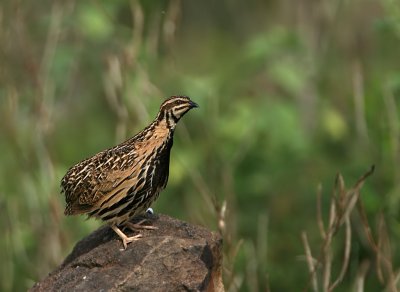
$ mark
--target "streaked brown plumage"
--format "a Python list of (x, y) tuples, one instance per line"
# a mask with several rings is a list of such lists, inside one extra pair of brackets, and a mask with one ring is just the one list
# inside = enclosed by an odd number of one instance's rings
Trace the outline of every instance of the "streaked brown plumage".
[(180, 118), (191, 109), (198, 105), (185, 96), (172, 96), (162, 103), (156, 119), (147, 127), (133, 137), (114, 147), (103, 151), (71, 167), (61, 181), (61, 192), (65, 194), (66, 202), (65, 215), (86, 214), (90, 217), (98, 218), (109, 223), (113, 229), (121, 238), (126, 249), (127, 243), (137, 240), (141, 235), (128, 237), (117, 227), (124, 225), (132, 218), (145, 212), (150, 205), (158, 198), (159, 194), (166, 186), (168, 180), (170, 153), (173, 142), (173, 135), (175, 127)]

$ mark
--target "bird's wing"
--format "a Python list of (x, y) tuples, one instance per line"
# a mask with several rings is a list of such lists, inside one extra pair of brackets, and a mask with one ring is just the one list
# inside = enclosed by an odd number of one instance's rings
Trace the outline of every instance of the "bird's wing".
[(95, 204), (95, 208), (99, 208), (106, 205), (108, 206), (112, 206), (126, 196), (132, 196), (132, 202), (136, 202), (138, 206), (148, 196), (152, 189), (153, 183), (152, 179), (149, 179), (148, 174), (149, 166), (143, 162), (143, 160), (139, 160), (136, 167), (132, 168), (127, 172), (114, 172), (109, 174), (108, 180), (112, 184), (103, 184), (96, 192), (104, 192), (108, 194), (99, 197)]
[(88, 159), (83, 161), (70, 169), (62, 180), (61, 184), (62, 190), (65, 194), (67, 203), (66, 214), (76, 214), (88, 212), (95, 205), (112, 195), (117, 190), (122, 190), (130, 185), (134, 184), (134, 179), (137, 174), (138, 166), (138, 159), (134, 152), (129, 152), (129, 160), (125, 151), (104, 151)]

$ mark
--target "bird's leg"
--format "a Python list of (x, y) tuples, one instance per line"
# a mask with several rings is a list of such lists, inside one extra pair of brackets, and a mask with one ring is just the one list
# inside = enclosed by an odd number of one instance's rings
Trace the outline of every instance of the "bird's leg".
[(134, 236), (129, 237), (122, 232), (116, 225), (111, 225), (111, 227), (117, 234), (122, 240), (124, 248), (125, 249), (127, 248), (127, 244), (137, 240), (143, 236), (140, 234), (138, 234)]

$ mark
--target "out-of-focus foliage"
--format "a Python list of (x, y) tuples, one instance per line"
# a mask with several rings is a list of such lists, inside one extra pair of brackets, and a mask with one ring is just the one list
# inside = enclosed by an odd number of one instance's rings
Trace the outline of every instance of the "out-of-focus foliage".
[[(173, 94), (187, 94), (200, 105), (200, 109), (189, 113), (178, 126), (171, 161), (170, 183), (154, 207), (156, 211), (223, 231), (225, 245), (224, 280), (228, 291), (264, 291), (268, 286), (274, 291), (298, 291), (307, 286), (308, 274), (299, 232), (306, 229), (312, 242), (319, 236), (315, 216), (315, 188), (320, 182), (324, 187), (324, 205), (329, 206), (329, 194), (336, 172), (341, 171), (347, 181), (354, 180), (372, 164), (376, 164), (376, 172), (363, 188), (362, 195), (369, 217), (383, 209), (394, 242), (400, 238), (399, 216), (400, 194), (399, 110), (400, 86), (400, 3), (391, 0), (371, 1), (260, 1), (185, 1), (175, 0), (153, 1), (31, 1), (3, 0), (0, 5), (0, 194), (0, 291), (25, 290), (58, 265), (77, 241), (102, 223), (82, 217), (68, 218), (63, 216), (64, 199), (59, 193), (59, 181), (71, 165), (134, 134), (150, 122), (163, 98)], [(351, 288), (360, 261), (370, 255), (364, 241), (355, 236), (348, 274), (341, 286), (344, 291)], [(383, 289), (374, 275), (368, 278), (368, 292)], [(393, 264), (398, 267), (400, 263), (399, 251), (393, 245)], [(225, 201), (227, 209), (223, 219), (220, 212)]]

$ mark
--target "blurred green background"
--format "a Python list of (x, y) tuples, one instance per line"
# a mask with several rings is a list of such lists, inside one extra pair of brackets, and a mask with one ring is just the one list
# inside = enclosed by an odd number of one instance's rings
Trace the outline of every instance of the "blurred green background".
[[(63, 215), (64, 199), (59, 193), (59, 182), (69, 167), (83, 159), (120, 142), (142, 129), (154, 118), (163, 99), (174, 94), (189, 95), (201, 108), (190, 112), (177, 127), (172, 155), (169, 185), (154, 206), (155, 211), (221, 231), (224, 237), (224, 279), (226, 290), (234, 291), (301, 291), (309, 283), (300, 232), (306, 230), (317, 255), (319, 238), (315, 210), (317, 185), (322, 183), (324, 214), (328, 213), (329, 198), (336, 173), (340, 171), (349, 185), (374, 164), (377, 170), (363, 188), (362, 197), (373, 227), (377, 211), (383, 211), (392, 237), (393, 265), (398, 268), (400, 261), (395, 244), (400, 239), (399, 212), (400, 155), (399, 151), (400, 45), (400, 3), (393, 0), (318, 1), (306, 0), (295, 1), (283, 0), (214, 1), (210, 0), (119, 1), (36, 1), (2, 0), (0, 9), (0, 291), (24, 291), (62, 262), (76, 242), (100, 226), (101, 222)], [(338, 291), (347, 291), (353, 284), (361, 259), (372, 255), (355, 235), (349, 271)], [(366, 287), (367, 291), (378, 291), (383, 288), (371, 268)]]

